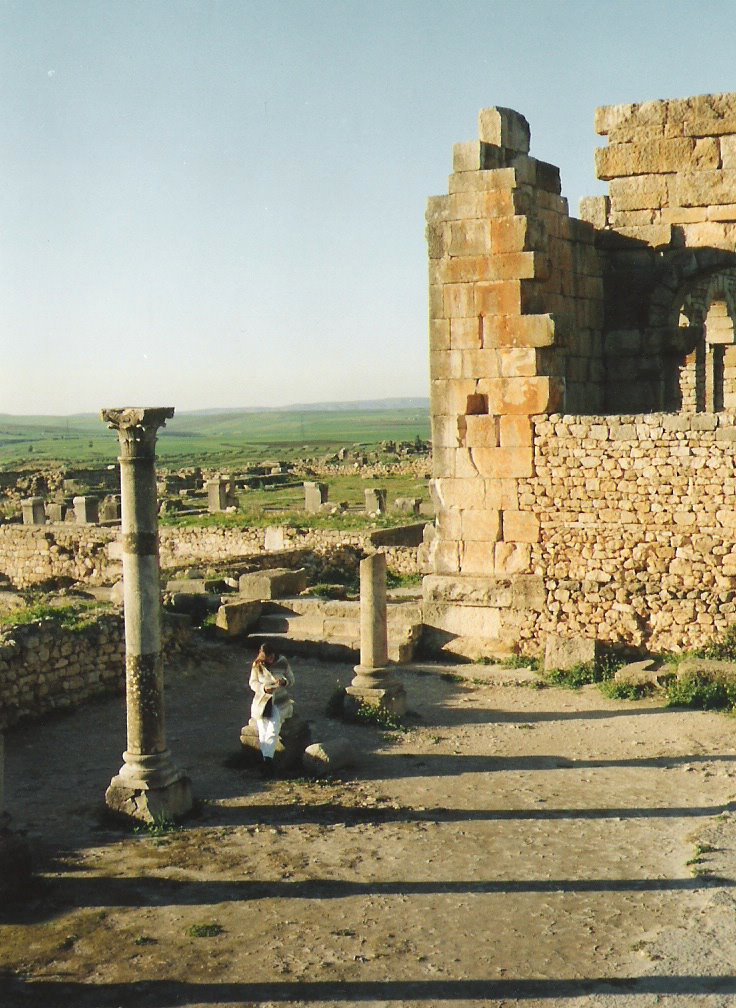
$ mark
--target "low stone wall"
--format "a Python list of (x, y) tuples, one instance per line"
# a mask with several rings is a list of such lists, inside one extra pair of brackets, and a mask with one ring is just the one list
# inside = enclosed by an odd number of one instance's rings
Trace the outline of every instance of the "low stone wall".
[(534, 514), (539, 520), (539, 540), (531, 544), (531, 572), (543, 578), (547, 599), (535, 625), (527, 622), (520, 628), (521, 650), (540, 650), (547, 632), (627, 643), (652, 649), (682, 649), (701, 643), (721, 632), (736, 619), (736, 415), (727, 412), (712, 414), (653, 414), (626, 416), (551, 416), (534, 418), (534, 477), (519, 481), (519, 508)]
[[(265, 551), (266, 528), (160, 527), (160, 559), (163, 570), (174, 570), (189, 566), (223, 567), (232, 562), (251, 561), (254, 569), (266, 566), (307, 566), (313, 579), (330, 580), (337, 573), (352, 574), (362, 556), (379, 545), (386, 550), (388, 569), (396, 573), (417, 573), (419, 569), (416, 542), (420, 541), (421, 522), (409, 526), (385, 530), (346, 532), (337, 530), (280, 528), (278, 538), (284, 549)], [(44, 526), (0, 525), (0, 571), (18, 588), (27, 588), (57, 579), (68, 579), (90, 585), (112, 584), (122, 576), (119, 529), (58, 523)]]
[[(98, 616), (90, 626), (78, 631), (63, 630), (55, 621), (48, 620), (7, 629), (0, 637), (0, 728), (11, 725), (22, 719), (36, 718), (55, 710), (76, 707), (93, 697), (125, 691), (124, 625), (121, 613), (105, 613)], [(191, 635), (191, 628), (188, 619), (165, 615), (162, 626), (164, 661), (169, 661), (186, 647)]]
[(92, 584), (111, 584), (121, 576), (122, 568), (118, 550), (108, 548), (118, 539), (118, 530), (96, 526), (79, 526), (62, 522), (44, 526), (0, 525), (0, 573), (4, 573), (17, 588), (26, 588), (59, 578)]

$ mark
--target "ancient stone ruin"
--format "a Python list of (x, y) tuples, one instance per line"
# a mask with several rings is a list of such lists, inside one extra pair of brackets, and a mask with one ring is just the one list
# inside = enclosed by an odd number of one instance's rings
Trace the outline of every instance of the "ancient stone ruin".
[(431, 404), (434, 452), (433, 492), (438, 517), (429, 548), (432, 573), (424, 581), (424, 618), (434, 647), (469, 655), (542, 650), (546, 636), (586, 637), (656, 648), (677, 648), (701, 641), (726, 628), (736, 609), (736, 512), (733, 507), (736, 391), (736, 93), (600, 108), (595, 129), (609, 141), (595, 153), (598, 176), (610, 182), (608, 195), (582, 199), (579, 220), (570, 216), (556, 167), (529, 156), (530, 126), (519, 113), (498, 107), (480, 111), (478, 140), (456, 145), (447, 195), (430, 198), (427, 215), (430, 275)]

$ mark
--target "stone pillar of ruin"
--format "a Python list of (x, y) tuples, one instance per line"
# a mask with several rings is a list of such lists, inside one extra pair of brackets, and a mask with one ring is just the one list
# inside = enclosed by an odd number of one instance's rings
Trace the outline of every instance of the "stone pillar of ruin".
[(21, 501), (23, 525), (44, 525), (46, 522), (46, 517), (43, 499), (38, 496), (34, 496)]
[(309, 513), (316, 513), (320, 511), (322, 504), (326, 503), (328, 499), (328, 485), (318, 482), (304, 481), (305, 503), (305, 511)]
[(386, 554), (380, 551), (365, 558), (360, 564), (360, 664), (355, 667), (355, 676), (346, 692), (358, 703), (386, 708), (393, 715), (402, 716), (406, 711), (406, 693), (403, 685), (394, 678), (393, 671), (388, 665), (387, 613), (386, 594)]
[(99, 521), (99, 498), (92, 496), (79, 495), (74, 497), (73, 501), (75, 520), (76, 524), (97, 524)]
[(122, 768), (112, 780), (106, 794), (107, 805), (113, 810), (143, 821), (181, 816), (192, 808), (191, 782), (174, 764), (166, 744), (165, 731), (161, 642), (161, 615), (155, 463), (156, 432), (174, 412), (174, 408), (124, 408), (102, 410), (101, 418), (117, 431), (120, 444), (123, 568), (126, 660), (127, 744)]

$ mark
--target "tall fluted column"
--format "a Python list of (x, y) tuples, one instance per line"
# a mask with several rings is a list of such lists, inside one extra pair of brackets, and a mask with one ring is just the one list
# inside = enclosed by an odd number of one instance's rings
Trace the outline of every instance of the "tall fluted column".
[(172, 407), (105, 409), (100, 417), (118, 432), (120, 447), (124, 608), (125, 620), (127, 727), (127, 747), (123, 755), (123, 766), (106, 791), (106, 802), (111, 809), (143, 821), (181, 816), (192, 808), (191, 782), (174, 764), (166, 747), (161, 642), (161, 614), (155, 456), (156, 433), (175, 412)]
[(346, 692), (357, 702), (373, 706), (382, 706), (399, 717), (406, 712), (406, 695), (403, 685), (394, 678), (392, 669), (388, 664), (387, 615), (386, 588), (386, 553), (378, 552), (365, 558), (360, 564), (360, 663), (354, 670), (356, 674)]

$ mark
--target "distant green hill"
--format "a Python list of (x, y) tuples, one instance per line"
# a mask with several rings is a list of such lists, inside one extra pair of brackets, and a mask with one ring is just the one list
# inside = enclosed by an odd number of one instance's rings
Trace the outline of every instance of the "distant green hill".
[[(384, 440), (414, 440), (416, 436), (427, 440), (430, 429), (428, 403), (419, 399), (420, 405), (407, 408), (379, 408), (362, 404), (360, 409), (346, 408), (351, 404), (325, 404), (325, 409), (305, 408), (253, 412), (241, 410), (208, 412), (183, 412), (174, 416), (159, 434), (158, 457), (163, 464), (179, 466), (228, 464), (275, 455), (285, 459), (322, 454), (357, 443), (372, 445)], [(43, 462), (79, 465), (97, 465), (112, 463), (117, 455), (117, 438), (96, 415), (86, 414), (64, 417), (36, 416), (12, 416), (0, 413), (0, 469)]]

